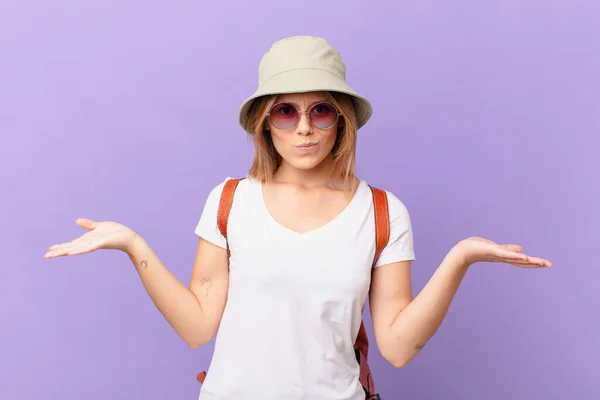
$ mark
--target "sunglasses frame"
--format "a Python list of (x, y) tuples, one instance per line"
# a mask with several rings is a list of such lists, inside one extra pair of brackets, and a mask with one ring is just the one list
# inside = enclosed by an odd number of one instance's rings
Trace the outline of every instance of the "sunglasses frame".
[[(304, 111), (299, 111), (293, 104), (286, 102), (280, 102), (273, 105), (268, 114), (267, 112), (266, 118), (272, 126), (280, 130), (285, 131), (293, 129), (297, 127), (301, 119), (300, 114), (306, 114), (310, 124), (313, 128), (323, 130), (328, 129), (332, 127), (339, 121), (339, 117), (343, 114), (331, 103), (327, 101), (321, 101), (311, 106), (308, 110)], [(298, 117), (295, 124), (292, 127), (285, 129), (280, 128), (272, 122), (270, 117), (272, 112), (275, 107), (282, 104), (286, 104), (294, 108), (298, 114)], [(310, 116), (310, 112), (316, 107), (323, 104), (326, 104), (334, 109), (336, 113), (336, 117), (334, 121), (330, 126), (326, 127), (316, 127), (313, 122)]]

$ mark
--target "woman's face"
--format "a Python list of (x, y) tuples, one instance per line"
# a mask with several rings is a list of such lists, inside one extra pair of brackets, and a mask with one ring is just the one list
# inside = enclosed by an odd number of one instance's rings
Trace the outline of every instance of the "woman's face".
[[(304, 170), (314, 168), (321, 164), (330, 155), (337, 138), (337, 133), (343, 121), (341, 117), (337, 117), (337, 111), (322, 93), (295, 93), (279, 95), (267, 121), (267, 127), (269, 131), (275, 148), (282, 158), (284, 162), (295, 168)], [(316, 127), (311, 124), (308, 113), (312, 108), (311, 117)], [(324, 102), (328, 103), (314, 108), (312, 107)], [(296, 116), (299, 120), (296, 125)]]

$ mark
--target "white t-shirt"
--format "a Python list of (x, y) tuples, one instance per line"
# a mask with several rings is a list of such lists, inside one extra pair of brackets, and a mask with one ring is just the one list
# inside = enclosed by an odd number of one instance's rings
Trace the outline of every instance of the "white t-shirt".
[[(231, 253), (228, 299), (215, 341), (214, 354), (199, 396), (199, 400), (364, 400), (364, 392), (359, 381), (359, 369), (353, 346), (360, 327), (363, 307), (367, 298), (375, 249), (375, 231), (372, 196), (369, 186), (363, 180), (348, 206), (333, 220), (321, 227), (306, 233), (298, 233), (283, 226), (272, 217), (265, 205), (260, 182), (247, 178), (238, 183), (229, 219), (228, 236)], [(375, 267), (403, 260), (414, 260), (413, 237), (409, 214), (403, 203), (391, 193), (387, 191), (391, 226), (390, 239)], [(217, 210), (224, 181), (209, 194), (195, 233), (206, 240), (225, 248), (227, 243), (217, 227)]]

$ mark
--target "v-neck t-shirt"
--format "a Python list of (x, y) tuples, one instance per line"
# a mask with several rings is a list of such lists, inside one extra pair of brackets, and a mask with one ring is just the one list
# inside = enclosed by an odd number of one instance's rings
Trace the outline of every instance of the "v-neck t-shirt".
[[(228, 241), (221, 235), (217, 223), (217, 212), (222, 189), (229, 177), (210, 192), (195, 231), (198, 236), (220, 247), (230, 247), (229, 284), (226, 304), (216, 337), (213, 357), (198, 400), (300, 400), (364, 400), (364, 392), (359, 381), (359, 367), (353, 347), (361, 324), (362, 312), (368, 294), (375, 251), (375, 226), (372, 194), (368, 184), (362, 179), (350, 202), (335, 218), (318, 228), (302, 233), (287, 228), (272, 217), (265, 204), (261, 182), (249, 178), (239, 181), (228, 221)], [(410, 217), (406, 207), (395, 195), (386, 190), (389, 206), (390, 238), (374, 267), (415, 258)]]

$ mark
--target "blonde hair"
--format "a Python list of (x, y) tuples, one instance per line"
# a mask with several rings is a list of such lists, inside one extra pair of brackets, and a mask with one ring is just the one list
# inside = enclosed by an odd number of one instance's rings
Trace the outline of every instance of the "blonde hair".
[[(336, 92), (323, 92), (326, 97), (339, 111), (344, 122), (343, 127), (338, 133), (332, 150), (333, 160), (333, 165), (330, 178), (334, 181), (342, 180), (344, 189), (352, 190), (356, 176), (356, 149), (358, 125), (356, 115), (351, 96)], [(276, 101), (276, 95), (262, 96), (255, 100), (250, 108), (247, 129), (254, 141), (255, 153), (252, 165), (249, 172), (249, 177), (264, 182), (270, 181), (281, 164), (282, 158), (273, 145), (270, 133), (266, 129), (266, 118), (269, 111)]]

